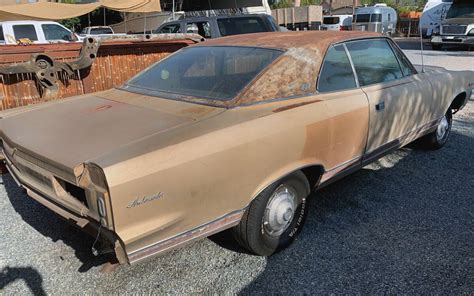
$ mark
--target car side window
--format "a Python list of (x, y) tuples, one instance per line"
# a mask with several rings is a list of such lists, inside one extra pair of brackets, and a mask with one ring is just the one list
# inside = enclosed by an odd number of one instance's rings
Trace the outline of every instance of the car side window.
[(3, 28), (0, 24), (0, 43), (4, 43), (5, 41), (4, 35), (3, 32)]
[(13, 25), (13, 30), (15, 37), (16, 40), (24, 38), (26, 38), (32, 41), (37, 41), (38, 39), (36, 31), (34, 25)]
[(219, 31), (222, 36), (227, 36), (232, 35), (263, 32), (267, 30), (265, 25), (262, 19), (258, 17), (239, 17), (237, 18), (222, 18), (217, 20)]
[(193, 22), (191, 23), (187, 23), (186, 26), (186, 33), (193, 33), (198, 34), (203, 37), (206, 38), (211, 38), (211, 31), (209, 22)]
[(343, 45), (337, 45), (330, 48), (327, 52), (321, 70), (318, 82), (318, 91), (322, 92), (326, 92), (349, 89), (357, 87), (352, 67)]
[(58, 40), (70, 41), (72, 40), (71, 36), (71, 32), (64, 28), (58, 25), (52, 24), (43, 24), (42, 26), (41, 24), (45, 37), (45, 39), (49, 41)]
[(180, 24), (170, 24), (161, 28), (157, 33), (179, 33), (180, 31)]
[(365, 86), (373, 84), (387, 82), (402, 78), (403, 76), (399, 63), (392, 49), (385, 39), (369, 39), (367, 40), (362, 40), (347, 42), (346, 45), (351, 56), (359, 81), (360, 86)]
[(395, 44), (391, 41), (389, 41), (397, 57), (404, 76), (408, 76), (412, 75), (417, 74), (416, 70), (414, 68), (411, 63), (408, 59)]

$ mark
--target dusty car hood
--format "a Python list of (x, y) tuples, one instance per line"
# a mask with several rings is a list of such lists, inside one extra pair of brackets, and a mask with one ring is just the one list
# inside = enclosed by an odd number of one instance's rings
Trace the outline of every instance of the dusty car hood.
[(42, 159), (50, 160), (72, 169), (89, 160), (96, 158), (122, 146), (158, 133), (197, 122), (205, 118), (224, 111), (225, 109), (216, 108), (140, 95), (118, 90), (113, 90), (105, 92), (68, 99), (43, 106), (33, 106), (20, 111), (14, 111), (0, 114), (0, 129), (2, 136), (12, 147)]

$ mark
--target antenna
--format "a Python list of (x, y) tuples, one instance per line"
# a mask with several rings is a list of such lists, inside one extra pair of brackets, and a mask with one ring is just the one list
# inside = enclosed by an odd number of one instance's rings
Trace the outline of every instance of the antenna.
[(421, 66), (422, 66), (421, 71), (422, 73), (426, 72), (424, 70), (424, 66), (423, 45), (423, 43), (422, 28), (419, 23), (420, 44), (421, 54)]

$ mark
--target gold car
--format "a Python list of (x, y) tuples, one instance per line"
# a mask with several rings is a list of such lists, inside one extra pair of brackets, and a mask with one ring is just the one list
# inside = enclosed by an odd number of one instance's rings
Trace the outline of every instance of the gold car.
[(242, 246), (259, 255), (269, 255), (289, 245), (301, 230), (307, 210), (306, 199), (310, 193), (416, 139), (427, 148), (440, 148), (449, 138), (453, 114), (464, 106), (471, 94), (474, 83), (473, 71), (452, 72), (437, 68), (417, 71), (393, 41), (378, 34), (361, 32), (276, 32), (227, 37), (184, 48), (150, 67), (132, 79), (121, 88), (8, 111), (1, 113), (0, 132), (4, 157), (11, 174), (31, 197), (85, 230), (90, 230), (114, 250), (119, 263), (131, 263), (229, 228)]

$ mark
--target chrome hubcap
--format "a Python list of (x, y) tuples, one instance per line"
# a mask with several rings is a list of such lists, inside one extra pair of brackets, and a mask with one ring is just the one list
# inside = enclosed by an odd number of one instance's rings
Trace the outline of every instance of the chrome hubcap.
[(268, 235), (273, 236), (279, 236), (288, 228), (292, 221), (294, 216), (295, 212), (297, 206), (296, 201), (297, 194), (295, 189), (286, 185), (282, 185), (276, 189), (270, 198), (267, 204), (264, 217), (263, 224), (263, 228)]
[(444, 116), (438, 125), (436, 134), (437, 138), (438, 141), (442, 141), (446, 135), (449, 129), (449, 124), (448, 120), (446, 116)]

